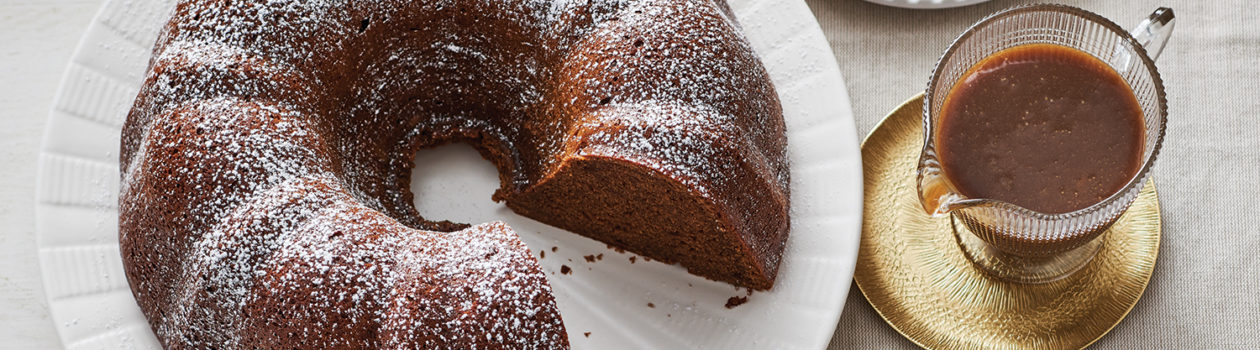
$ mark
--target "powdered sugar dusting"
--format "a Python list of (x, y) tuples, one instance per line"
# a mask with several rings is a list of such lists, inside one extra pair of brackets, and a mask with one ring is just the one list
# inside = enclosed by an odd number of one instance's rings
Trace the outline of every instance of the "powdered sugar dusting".
[[(489, 146), (507, 167), (503, 195), (519, 193), (572, 157), (597, 154), (620, 157), (656, 169), (749, 221), (767, 206), (786, 207), (788, 181), (782, 120), (773, 87), (722, 5), (706, 0), (672, 1), (575, 0), (315, 1), (268, 0), (263, 2), (184, 1), (159, 37), (149, 74), (123, 131), (120, 240), (132, 289), (160, 339), (169, 347), (267, 348), (300, 344), (317, 347), (367, 347), (550, 348), (568, 345), (547, 281), (523, 244), (504, 224), (461, 225), (422, 219), (412, 206), (406, 184), (410, 158), (418, 147), (471, 139)], [(786, 227), (744, 223), (757, 239), (749, 244), (777, 261)], [(759, 183), (768, 193), (747, 198), (735, 180)]]

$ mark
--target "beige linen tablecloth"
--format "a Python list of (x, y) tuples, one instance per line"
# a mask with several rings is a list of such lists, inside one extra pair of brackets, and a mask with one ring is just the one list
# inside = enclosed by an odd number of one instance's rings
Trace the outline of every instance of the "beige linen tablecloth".
[[(1172, 7), (1178, 17), (1173, 37), (1157, 62), (1169, 100), (1167, 137), (1153, 174), (1160, 193), (1165, 225), (1158, 260), (1148, 290), (1125, 320), (1094, 345), (1099, 348), (1260, 348), (1260, 243), (1260, 185), (1260, 19), (1259, 2), (1238, 0), (1220, 1), (1056, 1), (1096, 12), (1130, 29), (1158, 6)], [(867, 134), (890, 109), (923, 90), (937, 59), (952, 40), (974, 22), (1000, 9), (1029, 2), (997, 0), (973, 6), (947, 10), (907, 10), (881, 6), (858, 0), (808, 0), (829, 40), (848, 85), (859, 133)], [(853, 286), (829, 349), (914, 348), (879, 317)]]
[[(1239, 0), (1137, 1), (1065, 1), (1098, 12), (1129, 28), (1158, 6), (1173, 7), (1178, 17), (1176, 33), (1158, 63), (1166, 84), (1170, 110), (1167, 141), (1154, 173), (1164, 211), (1165, 229), (1159, 258), (1149, 289), (1126, 320), (1095, 345), (1100, 348), (1146, 349), (1151, 348), (1260, 348), (1260, 214), (1255, 203), (1260, 196), (1260, 13), (1260, 2)], [(36, 155), (52, 98), (73, 48), (99, 4), (100, 0), (0, 1), (0, 123), (0, 226), (0, 349), (57, 349), (56, 325), (49, 318), (40, 283), (35, 250), (33, 207)], [(988, 14), (1023, 1), (995, 0), (981, 5), (950, 10), (917, 11), (889, 8), (856, 0), (808, 0), (833, 47), (848, 85), (860, 134), (865, 134), (892, 108), (923, 89), (934, 62), (950, 41), (970, 24)], [(910, 348), (914, 346), (882, 321), (855, 289), (850, 293), (830, 349)]]

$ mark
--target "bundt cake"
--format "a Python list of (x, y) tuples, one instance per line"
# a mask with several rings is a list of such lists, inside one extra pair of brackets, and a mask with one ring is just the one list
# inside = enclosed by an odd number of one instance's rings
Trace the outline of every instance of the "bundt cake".
[(498, 168), (502, 187), (492, 196), (520, 214), (656, 259), (677, 263), (700, 276), (757, 289), (772, 287), (788, 231), (789, 181), (783, 120), (777, 96), (765, 71), (722, 0), (621, 0), (249, 1), (209, 0), (180, 2), (157, 42), (146, 79), (123, 128), (121, 153), (120, 238), (125, 269), (134, 295), (161, 342), (168, 348), (362, 348), (567, 348), (567, 336), (545, 276), (523, 243), (504, 223), (471, 225), (424, 219), (414, 208), (408, 182), (417, 150), (453, 142), (469, 143)]

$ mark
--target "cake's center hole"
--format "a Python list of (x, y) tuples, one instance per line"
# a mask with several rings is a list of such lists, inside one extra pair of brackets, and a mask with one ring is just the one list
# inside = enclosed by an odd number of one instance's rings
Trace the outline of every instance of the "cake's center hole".
[(498, 172), (492, 163), (482, 158), (472, 146), (462, 143), (456, 143), (418, 151), (416, 155), (416, 166), (412, 171), (410, 188), (414, 196), (414, 204), (419, 214), (428, 220), (449, 220), (455, 222), (474, 224), (500, 220), (507, 209), (500, 203), (493, 202), (490, 197), (499, 187)]

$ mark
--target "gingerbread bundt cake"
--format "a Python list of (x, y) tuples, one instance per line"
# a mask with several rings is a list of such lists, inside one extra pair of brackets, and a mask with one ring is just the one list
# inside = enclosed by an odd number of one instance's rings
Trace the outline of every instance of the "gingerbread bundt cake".
[(722, 0), (626, 0), (250, 1), (181, 1), (157, 42), (148, 75), (123, 129), (120, 237), (124, 264), (133, 293), (160, 340), (169, 348), (381, 347), (530, 348), (567, 347), (567, 336), (545, 276), (522, 242), (502, 223), (470, 225), (424, 219), (414, 208), (408, 182), (416, 150), (452, 142), (468, 142), (499, 169), (502, 187), (492, 197), (521, 214), (649, 257), (678, 263), (697, 275), (762, 290), (772, 286), (788, 231), (788, 177), (783, 120), (772, 84)]

